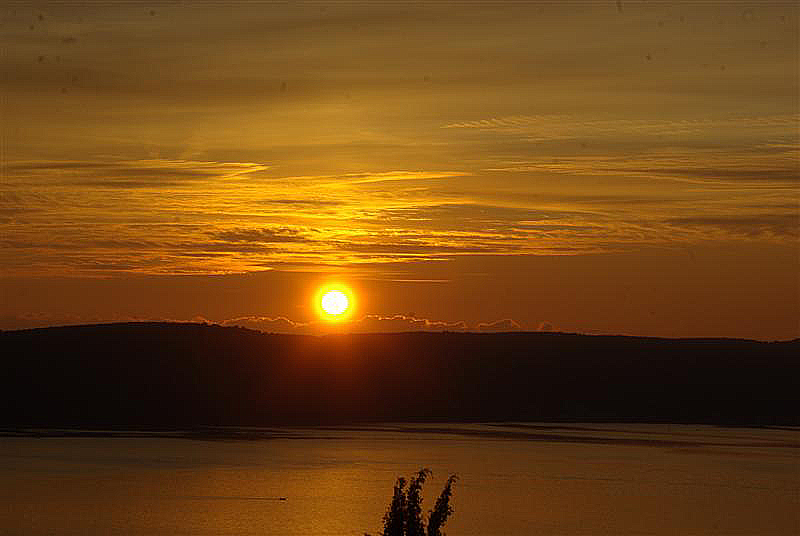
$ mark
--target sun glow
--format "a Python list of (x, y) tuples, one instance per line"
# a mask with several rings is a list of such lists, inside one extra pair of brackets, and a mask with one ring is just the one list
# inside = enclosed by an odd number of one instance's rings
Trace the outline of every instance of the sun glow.
[(323, 287), (319, 290), (316, 296), (315, 303), (318, 312), (323, 319), (330, 321), (340, 321), (348, 318), (352, 312), (354, 304), (354, 300), (352, 292), (347, 288), (338, 284), (331, 284)]
[(342, 292), (338, 290), (331, 290), (322, 296), (321, 305), (322, 309), (328, 314), (337, 316), (342, 314), (349, 308), (349, 301), (346, 295)]

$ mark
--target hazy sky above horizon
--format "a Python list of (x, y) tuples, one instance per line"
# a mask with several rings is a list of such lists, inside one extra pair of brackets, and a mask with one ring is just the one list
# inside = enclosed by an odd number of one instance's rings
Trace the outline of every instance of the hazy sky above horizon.
[(562, 330), (673, 336), (730, 336), (772, 339), (800, 336), (798, 33), (798, 6), (792, 2), (635, 3), (610, 1), (554, 3), (258, 3), (8, 3), (0, 12), (1, 153), (0, 216), (0, 328), (133, 318), (206, 319), (285, 331), (319, 331), (310, 302), (315, 286), (332, 279), (348, 283), (358, 294), (360, 319), (352, 329), (470, 328), (505, 319), (484, 329), (555, 327)]

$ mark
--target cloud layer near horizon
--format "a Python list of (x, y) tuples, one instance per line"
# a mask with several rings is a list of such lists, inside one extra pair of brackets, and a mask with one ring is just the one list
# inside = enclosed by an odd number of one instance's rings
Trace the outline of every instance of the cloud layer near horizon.
[[(75, 314), (69, 315), (57, 315), (44, 313), (0, 316), (0, 330), (15, 330), (36, 328), (57, 325), (72, 325), (123, 322), (174, 322), (207, 323), (225, 326), (235, 326), (270, 333), (319, 335), (333, 333), (382, 333), (420, 331), (479, 332), (506, 332), (527, 330), (513, 319), (503, 319), (492, 322), (483, 322), (471, 326), (463, 321), (436, 321), (404, 314), (386, 315), (368, 314), (353, 320), (334, 323), (318, 320), (306, 322), (297, 322), (281, 316), (244, 316), (216, 322), (211, 321), (202, 316), (196, 316), (190, 319), (144, 318), (127, 316), (103, 317), (92, 317)], [(527, 331), (554, 331), (552, 325), (544, 321), (538, 328), (531, 326)]]

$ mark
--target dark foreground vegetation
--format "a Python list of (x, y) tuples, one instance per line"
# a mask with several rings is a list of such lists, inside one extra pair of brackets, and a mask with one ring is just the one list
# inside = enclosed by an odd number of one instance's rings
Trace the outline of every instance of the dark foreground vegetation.
[(422, 502), (422, 488), (426, 480), (431, 474), (431, 470), (423, 468), (414, 475), (409, 481), (401, 477), (396, 482), (392, 498), (383, 519), (384, 526), (381, 536), (444, 536), (442, 529), (453, 511), (450, 501), (452, 494), (452, 488), (457, 478), (452, 474), (448, 479), (432, 510), (428, 513), (427, 522), (423, 515)]
[(264, 425), (331, 424), (374, 421), (624, 421), (740, 424), (800, 424), (800, 340), (770, 343), (724, 339), (669, 339), (541, 333), (421, 333), (312, 336), (265, 334), (247, 329), (198, 324), (131, 323), (24, 330), (0, 333), (2, 368), (0, 398), (0, 427), (187, 427), (207, 425)]

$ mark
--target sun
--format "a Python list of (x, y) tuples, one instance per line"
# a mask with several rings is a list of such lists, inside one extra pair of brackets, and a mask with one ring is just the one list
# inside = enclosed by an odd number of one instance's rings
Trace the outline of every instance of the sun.
[(323, 295), (321, 301), (321, 308), (328, 314), (336, 316), (343, 314), (349, 307), (349, 301), (346, 295), (339, 290), (330, 290)]
[(354, 308), (354, 297), (352, 292), (345, 286), (338, 284), (330, 284), (324, 286), (318, 290), (315, 299), (315, 305), (319, 314), (323, 319), (334, 322), (348, 319)]

